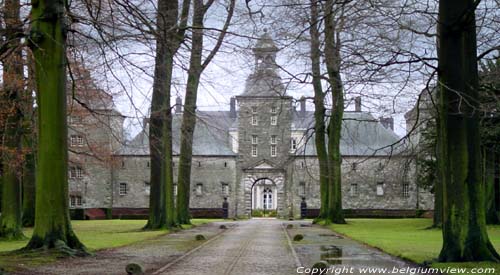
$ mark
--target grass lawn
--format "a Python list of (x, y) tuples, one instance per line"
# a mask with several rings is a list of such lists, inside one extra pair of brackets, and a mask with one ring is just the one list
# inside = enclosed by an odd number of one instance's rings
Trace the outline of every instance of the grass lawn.
[[(442, 246), (442, 234), (440, 229), (428, 229), (432, 224), (432, 220), (428, 219), (349, 219), (347, 225), (330, 225), (333, 230), (374, 247), (376, 247), (388, 253), (417, 263), (422, 263), (426, 261), (434, 261), (438, 256)], [(438, 267), (449, 266), (480, 267), (495, 267), (496, 274), (500, 274), (500, 264), (488, 263), (483, 263), (437, 264), (432, 265)], [(489, 226), (488, 231), (490, 239), (497, 250), (500, 251), (500, 226)]]
[[(140, 229), (146, 224), (146, 220), (94, 220), (90, 221), (72, 221), (73, 228), (79, 238), (87, 247), (91, 251), (107, 248), (119, 247), (159, 236), (169, 232), (165, 230), (151, 231), (144, 231)], [(21, 248), (26, 245), (33, 231), (32, 228), (26, 228), (23, 233), (29, 238), (19, 241), (0, 241), (0, 252), (11, 251)], [(192, 225), (198, 225), (221, 220), (211, 219), (192, 219)], [(183, 228), (187, 228), (192, 227), (189, 225), (184, 225)]]

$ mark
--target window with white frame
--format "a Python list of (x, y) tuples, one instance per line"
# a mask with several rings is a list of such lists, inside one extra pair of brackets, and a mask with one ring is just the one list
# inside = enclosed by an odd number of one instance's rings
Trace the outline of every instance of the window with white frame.
[(350, 195), (354, 197), (354, 196), (358, 196), (358, 184), (354, 183), (352, 185), (351, 183), (350, 190)]
[(123, 195), (122, 196), (127, 194), (128, 192), (128, 187), (127, 183), (120, 183), (119, 186), (119, 195)]
[(252, 115), (251, 120), (251, 124), (255, 126), (256, 125), (258, 125), (258, 122), (257, 115), (253, 114), (255, 115)]
[(256, 135), (252, 135), (252, 144), (258, 144), (258, 136)]
[(276, 157), (277, 155), (277, 149), (275, 144), (272, 144), (270, 148), (271, 157)]
[(409, 184), (407, 183), (403, 183), (403, 185), (402, 194), (404, 198), (408, 198), (410, 193), (408, 192), (410, 191), (409, 188)]
[(278, 116), (275, 115), (271, 116), (271, 125), (277, 125), (277, 117)]
[(276, 144), (277, 142), (277, 136), (275, 135), (271, 135), (270, 142), (272, 144)]
[(197, 196), (201, 196), (203, 193), (203, 184), (201, 183), (197, 183), (196, 188), (196, 194)]
[(305, 196), (306, 194), (306, 183), (304, 182), (299, 182), (299, 196)]
[(272, 106), (271, 108), (271, 112), (272, 114), (276, 114), (277, 112), (277, 107), (276, 106)]
[(71, 168), (70, 166), (70, 170), (69, 177), (72, 179), (79, 179), (83, 178), (83, 169), (81, 167), (77, 166), (72, 166)]
[(252, 157), (257, 157), (258, 155), (258, 151), (257, 146), (256, 144), (252, 144), (251, 151)]
[(71, 207), (75, 207), (82, 206), (83, 205), (83, 201), (81, 196), (79, 195), (70, 195), (70, 205)]
[(83, 118), (82, 120), (82, 116), (78, 115), (70, 115), (68, 121), (69, 119), (69, 124), (73, 125), (77, 125), (82, 124)]
[(222, 194), (225, 195), (229, 195), (229, 185), (226, 183), (222, 183)]
[(290, 148), (293, 152), (294, 151), (297, 149), (297, 139), (295, 138), (291, 138), (291, 141)]
[(70, 138), (70, 146), (73, 147), (82, 147), (84, 144), (84, 140), (82, 136), (80, 135), (71, 135)]
[(251, 109), (252, 114), (257, 114), (258, 112), (258, 111), (256, 106), (252, 106)]
[(379, 196), (383, 196), (384, 194), (384, 184), (383, 182), (379, 182), (377, 183), (376, 194)]

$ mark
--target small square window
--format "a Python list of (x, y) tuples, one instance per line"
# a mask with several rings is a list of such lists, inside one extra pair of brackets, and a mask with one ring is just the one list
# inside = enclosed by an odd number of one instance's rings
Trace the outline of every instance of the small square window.
[(276, 112), (277, 114), (277, 107), (276, 106), (272, 106), (271, 109), (271, 113), (275, 114)]
[(352, 162), (352, 171), (357, 171), (358, 163), (354, 162), (353, 164)]
[(128, 192), (128, 188), (127, 183), (120, 183), (119, 186), (119, 195), (123, 195), (122, 196), (127, 194)]
[(256, 106), (252, 106), (251, 108), (251, 112), (254, 114), (257, 114), (258, 111)]
[(79, 179), (83, 178), (83, 169), (81, 167), (77, 166), (72, 166), (74, 167), (70, 167), (70, 173), (69, 177), (72, 179)]
[(73, 147), (82, 147), (84, 144), (84, 140), (82, 136), (80, 135), (71, 135), (70, 138), (70, 146)]

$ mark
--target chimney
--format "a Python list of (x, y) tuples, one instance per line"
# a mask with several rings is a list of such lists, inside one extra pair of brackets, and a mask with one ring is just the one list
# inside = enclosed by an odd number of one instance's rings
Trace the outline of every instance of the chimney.
[(178, 96), (176, 99), (175, 109), (175, 113), (178, 114), (182, 113), (182, 101), (181, 97)]
[(306, 100), (304, 96), (302, 96), (299, 101), (300, 103), (300, 109), (299, 113), (301, 117), (305, 117), (306, 111)]
[(379, 120), (382, 125), (386, 128), (391, 130), (394, 131), (394, 121), (393, 117), (380, 117)]
[(236, 116), (236, 99), (235, 97), (231, 97), (230, 100), (230, 118), (236, 118), (237, 114)]
[(354, 99), (355, 101), (355, 112), (361, 112), (361, 97), (359, 96)]

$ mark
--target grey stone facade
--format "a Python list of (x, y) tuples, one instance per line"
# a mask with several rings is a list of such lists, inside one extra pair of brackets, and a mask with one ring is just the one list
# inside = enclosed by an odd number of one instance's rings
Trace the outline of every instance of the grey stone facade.
[[(194, 136), (190, 208), (196, 209), (220, 209), (225, 197), (229, 203), (229, 216), (250, 216), (256, 205), (268, 205), (281, 217), (299, 216), (302, 197), (310, 209), (318, 209), (320, 204), (319, 198), (318, 167), (314, 142), (314, 123), (313, 112), (306, 110), (304, 101), (300, 101), (300, 109), (296, 111), (292, 97), (287, 96), (275, 63), (277, 49), (270, 37), (265, 33), (254, 48), (255, 70), (247, 79), (245, 91), (231, 101), (230, 111), (205, 112), (199, 110)], [(343, 209), (356, 210), (429, 210), (433, 208), (432, 197), (427, 191), (419, 189), (415, 182), (415, 166), (413, 156), (405, 151), (404, 145), (392, 146), (399, 138), (389, 127), (385, 127), (369, 113), (357, 108), (355, 112), (346, 112), (342, 128), (341, 152), (343, 157), (342, 169), (343, 177)], [(86, 160), (82, 164), (86, 169), (85, 176), (81, 179), (71, 181), (70, 194), (80, 194), (84, 203), (75, 207), (89, 208), (146, 209), (149, 203), (149, 162), (148, 127), (127, 143), (112, 141), (112, 137), (121, 135), (122, 118), (117, 116), (110, 120), (112, 126), (104, 128), (85, 131), (87, 135), (110, 144), (108, 149), (113, 152), (108, 165), (92, 164)], [(182, 108), (177, 106), (173, 118), (174, 174), (177, 170)], [(263, 186), (256, 194), (255, 185)]]

